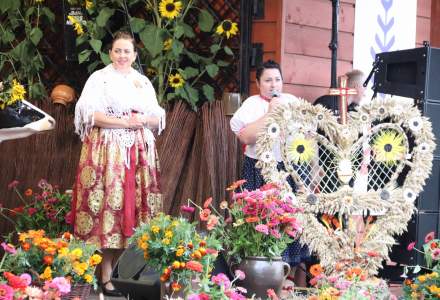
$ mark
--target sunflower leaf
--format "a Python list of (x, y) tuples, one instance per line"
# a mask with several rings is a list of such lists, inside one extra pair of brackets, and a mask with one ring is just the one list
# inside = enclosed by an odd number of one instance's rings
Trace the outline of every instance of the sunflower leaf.
[(90, 45), (95, 52), (98, 53), (101, 51), (102, 43), (102, 41), (101, 40), (91, 39), (89, 42)]
[(80, 64), (84, 62), (85, 61), (87, 61), (90, 56), (92, 52), (92, 50), (87, 49), (82, 51), (78, 54), (78, 61)]
[(207, 72), (211, 78), (213, 78), (218, 74), (219, 68), (218, 66), (214, 64), (209, 64), (211, 65), (207, 65), (206, 68)]
[(165, 30), (157, 27), (153, 25), (147, 25), (143, 31), (139, 34), (140, 38), (143, 43), (145, 47), (152, 56), (155, 57), (162, 51), (165, 32)]
[(174, 34), (175, 38), (179, 39), (185, 32), (185, 31), (184, 27), (180, 25), (176, 25), (174, 32)]
[(234, 54), (232, 50), (227, 46), (224, 46), (224, 49), (225, 53), (231, 56), (234, 56)]
[(107, 7), (103, 7), (96, 19), (96, 21), (97, 25), (101, 27), (105, 27), (106, 24), (110, 17), (114, 14), (115, 10)]
[(209, 85), (205, 84), (204, 86), (203, 84), (202, 90), (203, 88), (203, 93), (208, 100), (209, 101), (213, 101), (214, 99), (214, 91), (213, 87), (212, 87)]
[(140, 18), (133, 17), (131, 18), (130, 19), (130, 24), (132, 29), (134, 33), (138, 33), (142, 31), (145, 27), (145, 20), (144, 20)]
[(195, 68), (191, 67), (186, 67), (181, 73), (185, 80), (191, 78), (192, 78), (198, 75), (199, 74), (199, 70)]
[(207, 32), (211, 31), (214, 24), (214, 20), (212, 16), (207, 10), (203, 9), (200, 12), (198, 19), (198, 24), (201, 30), (205, 32)]

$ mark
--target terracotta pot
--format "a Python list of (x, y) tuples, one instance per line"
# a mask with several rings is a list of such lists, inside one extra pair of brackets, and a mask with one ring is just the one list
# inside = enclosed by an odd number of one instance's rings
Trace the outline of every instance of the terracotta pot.
[(53, 89), (51, 93), (51, 98), (54, 104), (55, 103), (66, 105), (72, 102), (75, 98), (75, 92), (73, 88), (65, 84), (57, 84)]
[(247, 296), (250, 297), (255, 293), (256, 298), (267, 299), (267, 289), (273, 289), (279, 297), (284, 282), (290, 271), (290, 265), (282, 261), (282, 257), (276, 257), (271, 259), (264, 257), (253, 256), (251, 257), (245, 257), (238, 266), (238, 269), (245, 273), (245, 279), (237, 282), (237, 285), (241, 286), (247, 289)]

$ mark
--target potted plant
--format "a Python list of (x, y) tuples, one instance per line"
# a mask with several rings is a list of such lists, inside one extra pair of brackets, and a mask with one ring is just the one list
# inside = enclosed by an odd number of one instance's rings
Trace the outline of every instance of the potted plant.
[(232, 191), (232, 202), (222, 201), (220, 205), (220, 212), (212, 206), (210, 197), (201, 208), (191, 200), (189, 205), (181, 208), (185, 211), (191, 211), (191, 204), (198, 206), (200, 219), (206, 223), (207, 230), (218, 239), (223, 241), (225, 250), (230, 262), (237, 265), (247, 276), (239, 284), (248, 290), (248, 295), (254, 294), (258, 297), (267, 297), (267, 289), (272, 289), (279, 295), (282, 285), (290, 270), (289, 265), (282, 261), (281, 255), (289, 243), (293, 242), (302, 229), (295, 216), (301, 211), (288, 198), (283, 198), (277, 186), (270, 184), (264, 186), (254, 191), (247, 191), (235, 192), (245, 181), (241, 179), (226, 189)]
[(166, 293), (172, 295), (189, 290), (190, 286), (194, 280), (198, 280), (203, 273), (207, 273), (212, 267), (216, 256), (220, 247), (220, 242), (210, 236), (203, 237), (197, 232), (195, 224), (182, 217), (173, 217), (163, 214), (159, 214), (148, 223), (136, 228), (135, 232), (131, 238), (130, 242), (136, 244), (138, 250), (143, 252), (146, 264), (156, 269), (161, 274), (160, 278)]

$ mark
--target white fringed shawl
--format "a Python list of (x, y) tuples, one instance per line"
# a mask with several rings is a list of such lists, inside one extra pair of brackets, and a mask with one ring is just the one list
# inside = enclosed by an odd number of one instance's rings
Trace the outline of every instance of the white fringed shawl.
[[(130, 114), (134, 111), (147, 116), (154, 116), (160, 118), (158, 133), (159, 135), (165, 127), (165, 110), (158, 105), (154, 88), (148, 78), (133, 69), (127, 74), (123, 74), (115, 70), (111, 63), (104, 68), (93, 73), (87, 81), (75, 109), (75, 132), (80, 135), (82, 142), (90, 132), (94, 125), (94, 112), (101, 112), (107, 115), (120, 118), (128, 118)], [(121, 150), (121, 153), (125, 153), (125, 162), (128, 168), (130, 164), (129, 157), (129, 150), (134, 143), (135, 139), (135, 130), (122, 128), (118, 129), (103, 128), (102, 131), (104, 135), (105, 142), (117, 142)], [(154, 163), (155, 159), (154, 135), (149, 128), (145, 127), (143, 129), (148, 148), (148, 159), (149, 163)]]

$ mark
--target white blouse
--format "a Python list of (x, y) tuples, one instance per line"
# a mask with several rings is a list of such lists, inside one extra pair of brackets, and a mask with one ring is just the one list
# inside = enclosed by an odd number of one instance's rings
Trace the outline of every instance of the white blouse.
[[(230, 121), (230, 125), (233, 132), (238, 136), (242, 129), (246, 127), (246, 125), (255, 121), (263, 116), (268, 112), (269, 106), (269, 102), (263, 99), (259, 95), (255, 95), (248, 98), (244, 101), (242, 105), (235, 113)], [(258, 159), (256, 156), (256, 144), (250, 144), (246, 146), (245, 155), (251, 158)], [(282, 93), (279, 99), (285, 104), (297, 101), (299, 100), (296, 97), (290, 94)], [(282, 161), (280, 151), (279, 144), (275, 144), (273, 150), (274, 157), (278, 161)]]
[[(75, 108), (75, 119), (74, 121), (76, 133), (80, 135), (82, 141), (90, 132), (94, 125), (94, 112), (101, 112), (108, 116), (123, 118), (128, 118), (133, 111), (148, 116), (154, 116), (160, 118), (158, 134), (165, 128), (165, 110), (159, 106), (154, 88), (148, 78), (132, 68), (129, 73), (125, 74), (118, 72), (111, 63), (104, 68), (94, 72), (87, 81)], [(135, 137), (135, 130), (123, 128), (118, 129), (102, 128), (103, 133), (106, 141), (115, 141), (126, 153), (126, 162), (129, 166), (128, 155), (128, 151), (134, 143)], [(154, 155), (154, 135), (148, 127), (143, 128), (147, 141), (148, 149), (153, 149), (149, 154)]]

